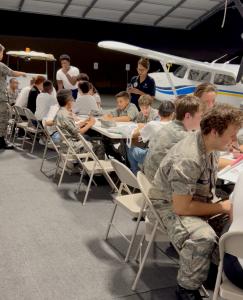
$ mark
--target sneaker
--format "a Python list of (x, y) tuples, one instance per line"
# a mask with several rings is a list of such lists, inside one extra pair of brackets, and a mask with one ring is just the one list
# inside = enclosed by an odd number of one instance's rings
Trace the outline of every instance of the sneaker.
[(177, 286), (176, 292), (177, 300), (201, 300), (203, 299), (200, 294), (198, 290), (189, 290), (182, 287), (178, 285)]

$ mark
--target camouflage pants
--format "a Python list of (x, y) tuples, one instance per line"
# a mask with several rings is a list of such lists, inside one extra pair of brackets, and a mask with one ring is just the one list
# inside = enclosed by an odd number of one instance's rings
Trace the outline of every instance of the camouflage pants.
[(0, 137), (5, 137), (7, 130), (9, 116), (7, 102), (1, 101), (0, 102)]
[[(217, 257), (218, 251), (217, 245), (218, 237), (213, 228), (213, 220), (210, 224), (202, 218), (190, 216), (177, 216), (172, 210), (170, 204), (166, 204), (162, 210), (161, 206), (157, 210), (166, 228), (169, 239), (180, 251), (180, 258), (179, 269), (177, 279), (178, 284), (184, 288), (193, 290), (198, 289), (207, 278), (211, 261), (213, 257)], [(217, 217), (216, 220), (217, 226), (224, 226), (223, 222), (218, 222)]]

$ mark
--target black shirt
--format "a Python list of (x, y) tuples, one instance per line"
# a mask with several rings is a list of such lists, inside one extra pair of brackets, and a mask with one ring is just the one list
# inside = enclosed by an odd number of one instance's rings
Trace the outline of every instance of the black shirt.
[[(136, 76), (132, 77), (131, 82), (132, 87), (138, 89), (146, 94), (150, 95), (151, 96), (155, 96), (155, 82), (153, 78), (147, 75), (146, 79), (141, 83), (140, 80), (139, 76)], [(141, 95), (131, 93), (131, 103), (133, 103), (139, 108), (138, 104), (138, 100), (140, 96)]]
[(36, 101), (37, 97), (40, 92), (38, 88), (35, 86), (33, 86), (30, 91), (29, 93), (27, 106), (28, 110), (29, 108), (34, 114), (36, 110)]

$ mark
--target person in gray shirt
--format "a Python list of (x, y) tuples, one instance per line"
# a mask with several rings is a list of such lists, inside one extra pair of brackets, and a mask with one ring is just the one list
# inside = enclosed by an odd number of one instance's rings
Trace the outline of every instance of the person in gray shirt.
[(117, 105), (116, 109), (112, 110), (109, 114), (104, 115), (103, 118), (105, 120), (109, 120), (119, 122), (125, 122), (136, 121), (138, 114), (138, 110), (135, 104), (131, 103), (130, 102), (130, 96), (126, 91), (122, 91), (115, 96), (116, 97)]
[(0, 43), (0, 149), (13, 149), (13, 146), (6, 143), (5, 138), (7, 130), (8, 122), (8, 108), (7, 104), (8, 100), (7, 89), (7, 76), (16, 77), (22, 76), (26, 76), (26, 74), (22, 72), (16, 71), (11, 70), (8, 66), (1, 62), (2, 61), (5, 48)]

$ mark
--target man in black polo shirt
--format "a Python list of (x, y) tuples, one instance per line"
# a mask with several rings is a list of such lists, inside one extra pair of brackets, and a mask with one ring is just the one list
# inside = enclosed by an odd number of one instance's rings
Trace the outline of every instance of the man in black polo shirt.
[(130, 86), (127, 91), (131, 94), (131, 103), (135, 104), (139, 110), (138, 100), (141, 95), (147, 94), (154, 98), (155, 94), (155, 83), (153, 78), (148, 75), (149, 67), (149, 60), (145, 58), (141, 58), (138, 62), (138, 68), (137, 66), (138, 76), (134, 76), (131, 80)]

